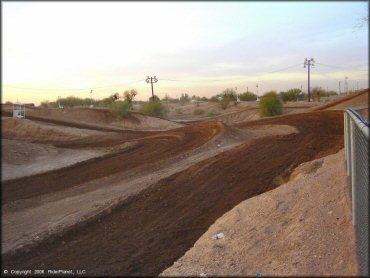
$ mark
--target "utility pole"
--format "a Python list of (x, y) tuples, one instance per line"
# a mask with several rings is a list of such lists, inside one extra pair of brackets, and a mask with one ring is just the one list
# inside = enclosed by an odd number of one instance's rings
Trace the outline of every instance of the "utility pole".
[(93, 106), (93, 102), (92, 95), (93, 90), (90, 91), (91, 107)]
[(152, 77), (147, 76), (146, 81), (147, 83), (151, 83), (152, 97), (153, 102), (154, 100), (154, 96), (153, 83), (154, 83), (158, 82), (158, 78), (157, 80), (156, 76)]
[(345, 76), (344, 91), (348, 96), (348, 78), (349, 77)]
[(339, 81), (339, 94), (341, 94), (341, 81)]
[(308, 68), (308, 102), (310, 102), (310, 67), (313, 66), (314, 66), (314, 58), (311, 58), (309, 61), (306, 57), (304, 63), (304, 67), (305, 69), (307, 64)]

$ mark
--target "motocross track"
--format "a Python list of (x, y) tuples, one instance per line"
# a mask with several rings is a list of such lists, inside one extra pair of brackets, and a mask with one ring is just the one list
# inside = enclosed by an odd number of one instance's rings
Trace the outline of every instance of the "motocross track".
[[(343, 113), (339, 111), (317, 111), (307, 113), (286, 115), (257, 121), (240, 123), (236, 126), (240, 129), (269, 124), (274, 125), (290, 125), (296, 127), (300, 132), (287, 135), (270, 136), (251, 140), (234, 148), (199, 162), (180, 172), (163, 179), (119, 204), (108, 214), (78, 226), (55, 238), (43, 241), (36, 247), (19, 250), (14, 254), (8, 253), (3, 256), (3, 268), (12, 269), (85, 269), (88, 276), (101, 275), (158, 275), (191, 248), (196, 241), (217, 219), (242, 201), (277, 187), (273, 181), (276, 176), (287, 177), (295, 167), (304, 162), (335, 153), (343, 147)], [(44, 194), (51, 194), (80, 184), (87, 181), (133, 169), (141, 164), (154, 165), (158, 162), (200, 147), (228, 128), (218, 121), (204, 121), (174, 130), (150, 133), (131, 132), (131, 139), (121, 132), (111, 141), (105, 140), (103, 145), (115, 145), (136, 140), (135, 144), (130, 147), (68, 167), (3, 183), (3, 204)], [(70, 141), (69, 147), (82, 147), (81, 141)], [(91, 140), (90, 146), (101, 145), (101, 141)], [(83, 138), (84, 142), (89, 142), (89, 138)]]

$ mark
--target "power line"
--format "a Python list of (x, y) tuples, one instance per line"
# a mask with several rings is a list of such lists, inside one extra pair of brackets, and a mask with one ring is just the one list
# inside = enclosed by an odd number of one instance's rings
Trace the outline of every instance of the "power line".
[[(323, 64), (318, 62), (315, 63), (317, 64), (328, 67), (342, 69), (349, 69), (361, 71), (367, 71), (369, 70), (359, 69), (355, 69), (347, 67), (340, 66), (334, 65)], [(360, 66), (362, 66), (361, 64)]]
[[(164, 81), (183, 82), (217, 82), (226, 81), (243, 80), (247, 80), (251, 78), (249, 77), (240, 77), (238, 78), (220, 79), (204, 79), (192, 80), (166, 79), (160, 79)], [(254, 75), (254, 77), (262, 76), (268, 74), (270, 74), (282, 71), (299, 66), (301, 63), (293, 65), (272, 71), (261, 73), (257, 75)]]

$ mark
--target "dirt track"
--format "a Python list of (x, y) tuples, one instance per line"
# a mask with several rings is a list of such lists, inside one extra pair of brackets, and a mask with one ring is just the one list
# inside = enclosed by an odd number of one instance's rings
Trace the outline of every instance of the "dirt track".
[[(14, 255), (4, 255), (3, 260), (4, 267), (22, 269), (44, 268), (57, 269), (86, 269), (88, 275), (158, 275), (186, 252), (216, 219), (242, 201), (256, 195), (276, 187), (273, 181), (276, 176), (286, 177), (297, 165), (315, 158), (334, 153), (343, 147), (342, 111), (318, 111), (316, 112), (290, 115), (240, 124), (240, 128), (256, 125), (267, 124), (292, 125), (299, 129), (301, 133), (257, 139), (226, 152), (207, 159), (181, 172), (162, 180), (138, 194), (131, 197), (105, 217), (71, 231), (64, 235), (58, 240), (43, 243), (37, 248), (22, 251)], [(204, 144), (223, 129), (222, 124), (215, 122), (204, 122), (139, 140), (136, 146), (123, 152), (118, 152), (106, 157), (85, 162), (73, 167), (69, 167), (44, 174), (9, 182), (3, 185), (3, 203), (63, 189), (67, 186), (76, 186), (82, 182), (134, 168), (144, 161), (149, 164)], [(25, 182), (28, 186), (26, 192), (22, 186)]]
[[(152, 135), (136, 140), (133, 145), (127, 148), (110, 153), (101, 157), (90, 159), (77, 164), (45, 173), (4, 182), (2, 186), (2, 200), (3, 204), (14, 201), (66, 189), (88, 181), (129, 170), (144, 164), (150, 164), (179, 154), (185, 151), (196, 148), (200, 146), (222, 131), (223, 127), (219, 122), (211, 121), (159, 134), (155, 133)], [(53, 144), (57, 146), (70, 147), (93, 145), (101, 146), (100, 142), (93, 141), (87, 139), (84, 143), (82, 141)], [(114, 144), (129, 142), (126, 136), (119, 137), (115, 136), (109, 143)], [(23, 186), (27, 183), (27, 187)]]

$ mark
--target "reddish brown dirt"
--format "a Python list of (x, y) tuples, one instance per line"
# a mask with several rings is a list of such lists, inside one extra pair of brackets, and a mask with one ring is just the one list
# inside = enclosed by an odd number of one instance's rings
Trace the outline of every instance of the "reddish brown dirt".
[[(59, 239), (42, 242), (38, 247), (3, 256), (3, 267), (10, 269), (86, 269), (88, 275), (158, 275), (186, 252), (216, 219), (244, 200), (276, 187), (273, 181), (276, 176), (287, 177), (295, 167), (304, 162), (334, 153), (343, 147), (343, 116), (341, 111), (319, 111), (310, 113), (290, 115), (271, 119), (265, 119), (239, 125), (239, 127), (250, 126), (269, 123), (276, 124), (292, 125), (299, 129), (300, 133), (281, 136), (273, 136), (255, 140), (201, 162), (181, 172), (164, 179), (136, 195), (132, 196), (106, 216), (63, 234)], [(151, 163), (151, 157), (175, 152), (179, 149), (193, 147), (210, 131), (200, 132), (204, 129), (208, 130), (210, 123), (203, 123), (202, 127), (196, 124), (179, 134), (173, 130), (168, 138), (158, 137), (149, 142), (143, 142), (138, 149), (106, 159), (103, 164), (90, 165), (89, 171), (84, 170), (85, 165), (75, 167), (82, 176), (95, 175), (94, 171), (104, 171), (104, 175), (113, 170), (121, 171), (126, 168), (119, 162), (133, 160), (135, 164), (143, 161)], [(30, 180), (34, 188), (41, 189), (54, 181), (49, 175), (37, 177), (35, 181)], [(25, 197), (21, 190), (21, 184), (15, 185), (19, 191), (12, 191), (9, 183), (4, 198), (10, 200)], [(58, 178), (63, 178), (63, 186), (70, 183), (79, 184), (81, 178), (73, 175), (63, 175), (59, 172)], [(188, 135), (194, 128), (198, 131)], [(187, 135), (191, 138), (180, 140)], [(214, 129), (218, 129), (218, 125), (214, 124)], [(145, 156), (149, 149), (151, 154)]]
[[(74, 165), (37, 175), (7, 181), (2, 184), (2, 200), (3, 204), (16, 200), (33, 197), (48, 193), (66, 189), (88, 181), (121, 172), (138, 167), (143, 164), (154, 163), (161, 160), (201, 146), (223, 130), (222, 124), (214, 121), (197, 124), (187, 127), (167, 132), (164, 132), (143, 138), (131, 147), (96, 158), (93, 158)], [(69, 142), (62, 144), (54, 144), (57, 146), (70, 147), (74, 146), (87, 145), (88, 141), (82, 142)], [(119, 138), (114, 137), (112, 143), (118, 144)], [(121, 138), (120, 143), (126, 142), (125, 138)], [(97, 145), (96, 140), (91, 143)], [(107, 144), (107, 141), (102, 142)]]

